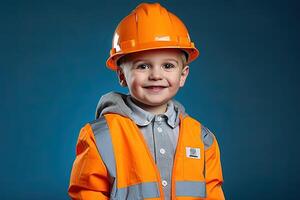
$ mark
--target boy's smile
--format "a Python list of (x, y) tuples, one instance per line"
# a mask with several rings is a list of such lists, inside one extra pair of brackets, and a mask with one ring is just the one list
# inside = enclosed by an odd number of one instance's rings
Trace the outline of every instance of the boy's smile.
[(134, 53), (127, 55), (125, 61), (117, 71), (121, 85), (128, 86), (129, 90), (134, 102), (144, 109), (155, 114), (165, 113), (168, 101), (175, 96), (179, 88), (183, 86), (188, 75), (189, 67), (184, 65), (183, 56), (183, 52), (177, 49), (156, 49), (154, 50), (150, 50)]

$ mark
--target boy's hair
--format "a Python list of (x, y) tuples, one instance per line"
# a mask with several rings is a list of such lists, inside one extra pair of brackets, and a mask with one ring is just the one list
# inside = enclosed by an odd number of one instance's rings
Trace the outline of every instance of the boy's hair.
[[(186, 66), (188, 58), (188, 54), (184, 51), (179, 49), (182, 53), (181, 52), (180, 57), (182, 61), (183, 67)], [(121, 67), (122, 65), (123, 64), (129, 60), (127, 59), (129, 54), (126, 55), (122, 56), (117, 62), (118, 67)]]

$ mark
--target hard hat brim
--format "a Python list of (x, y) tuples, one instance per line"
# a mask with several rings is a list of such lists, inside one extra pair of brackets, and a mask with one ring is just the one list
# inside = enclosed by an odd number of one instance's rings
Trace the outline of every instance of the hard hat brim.
[(160, 47), (150, 47), (141, 49), (137, 49), (125, 52), (121, 52), (115, 53), (108, 58), (106, 62), (106, 66), (110, 69), (115, 71), (116, 70), (118, 69), (118, 65), (117, 63), (120, 58), (131, 53), (133, 53), (151, 50), (160, 49), (177, 49), (182, 50), (186, 52), (188, 56), (187, 63), (188, 64), (195, 60), (199, 55), (200, 54), (198, 49), (194, 47), (186, 47), (186, 48), (170, 46), (162, 46)]

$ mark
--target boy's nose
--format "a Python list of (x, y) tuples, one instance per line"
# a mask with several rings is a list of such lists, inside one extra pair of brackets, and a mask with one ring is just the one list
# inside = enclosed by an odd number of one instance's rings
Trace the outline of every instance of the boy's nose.
[(150, 70), (149, 79), (152, 80), (161, 80), (162, 78), (162, 73), (160, 67), (154, 67)]

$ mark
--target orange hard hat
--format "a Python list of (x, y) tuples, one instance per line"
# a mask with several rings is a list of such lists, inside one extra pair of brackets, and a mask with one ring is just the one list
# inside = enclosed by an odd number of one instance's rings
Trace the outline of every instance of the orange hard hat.
[(112, 48), (110, 51), (110, 56), (107, 60), (106, 64), (111, 70), (116, 70), (118, 66), (117, 63), (118, 59), (127, 54), (146, 50), (168, 48), (175, 48), (180, 49), (187, 53), (188, 56), (187, 63), (189, 63), (198, 57), (199, 53), (194, 44), (190, 39), (187, 29), (182, 21), (176, 16), (168, 11), (158, 3), (148, 4), (150, 3), (142, 3), (136, 7), (133, 11), (120, 22), (115, 31), (112, 43)]

